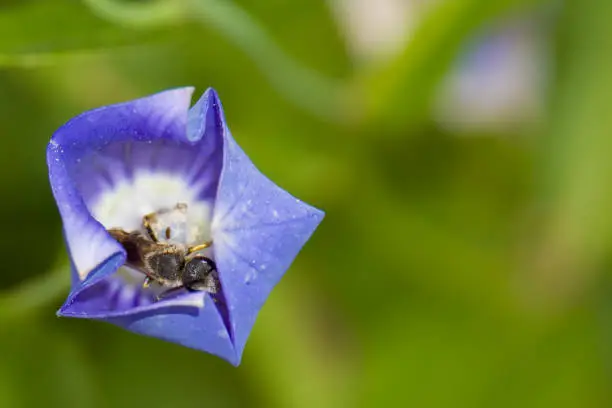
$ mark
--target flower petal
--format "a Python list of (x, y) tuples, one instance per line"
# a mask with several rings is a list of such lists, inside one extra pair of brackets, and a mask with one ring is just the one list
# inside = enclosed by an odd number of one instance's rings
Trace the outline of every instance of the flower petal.
[[(65, 238), (79, 279), (83, 280), (97, 265), (119, 253), (123, 253), (121, 246), (107, 234), (105, 228), (90, 215), (84, 192), (88, 190), (85, 186), (96, 186), (103, 181), (100, 175), (79, 164), (90, 154), (107, 148), (112, 149), (114, 143), (138, 141), (144, 142), (159, 139), (186, 142), (186, 131), (187, 113), (193, 88), (183, 88), (164, 92), (142, 99), (92, 110), (76, 117), (57, 130), (53, 136), (47, 150), (47, 161), (52, 192), (57, 203), (63, 221)], [(111, 165), (105, 167), (110, 171), (121, 171), (121, 166)], [(108, 153), (109, 160), (121, 161), (114, 156), (112, 150)]]
[(111, 323), (116, 324), (129, 330), (147, 336), (154, 337), (213, 354), (225, 359), (234, 365), (238, 365), (240, 361), (236, 354), (231, 340), (221, 316), (213, 303), (213, 299), (207, 293), (200, 292), (182, 296), (182, 301), (188, 301), (192, 298), (202, 299), (204, 306), (200, 308), (196, 308), (188, 306), (167, 306), (161, 311), (155, 309), (118, 317), (112, 317), (101, 319)]
[(216, 263), (229, 311), (230, 331), (237, 356), (241, 356), (246, 342), (259, 311), (272, 289), (280, 279), (323, 218), (323, 212), (295, 198), (266, 178), (254, 165), (234, 140), (226, 126), (221, 105), (218, 100), (213, 104), (223, 131), (224, 154), (223, 165), (213, 216), (212, 231)]
[(65, 158), (65, 151), (63, 147), (51, 142), (47, 152), (48, 164), (52, 190), (63, 222), (64, 235), (73, 266), (73, 283), (83, 281), (98, 265), (102, 264), (105, 260), (124, 252), (123, 248), (107, 234), (106, 229), (91, 216), (79, 193), (76, 189), (68, 171), (69, 164)]
[(113, 254), (104, 260), (92, 270), (85, 278), (81, 279), (78, 273), (75, 269), (73, 260), (72, 272), (73, 276), (77, 276), (77, 281), (73, 280), (71, 291), (67, 299), (58, 312), (58, 316), (89, 316), (94, 310), (98, 313), (110, 307), (107, 303), (103, 303), (103, 298), (95, 298), (87, 295), (87, 291), (98, 290), (102, 287), (106, 287), (104, 280), (111, 275), (116, 272), (119, 267), (124, 264), (126, 255), (122, 247), (119, 251)]
[(219, 100), (215, 91), (209, 87), (195, 105), (190, 110), (188, 116), (187, 133), (187, 137), (190, 141), (197, 142), (200, 160), (199, 166), (195, 166), (189, 175), (189, 181), (193, 184), (197, 184), (203, 180), (215, 179), (215, 181), (204, 188), (199, 198), (205, 200), (212, 199), (216, 196), (221, 169), (223, 161), (223, 120), (219, 120), (217, 116), (217, 108)]
[[(59, 316), (94, 319), (108, 322), (142, 335), (153, 337), (210, 353), (225, 359), (236, 366), (238, 363), (233, 345), (222, 318), (209, 295), (203, 292), (191, 293), (172, 300), (158, 302), (130, 308), (129, 305), (123, 305), (123, 311), (115, 312), (115, 308), (122, 310), (121, 306), (117, 307), (116, 302), (132, 302), (137, 305), (142, 304), (136, 289), (129, 291), (116, 279), (101, 282), (78, 293), (78, 301), (71, 303), (71, 297), (58, 313)], [(118, 294), (119, 299), (109, 300), (104, 291)]]

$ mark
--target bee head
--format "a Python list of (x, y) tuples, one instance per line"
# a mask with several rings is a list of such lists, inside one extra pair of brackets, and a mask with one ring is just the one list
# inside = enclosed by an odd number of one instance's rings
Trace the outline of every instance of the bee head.
[(216, 266), (213, 260), (203, 256), (196, 256), (188, 261), (185, 265), (182, 275), (182, 281), (184, 286), (189, 290), (204, 290), (210, 293), (217, 293), (219, 284), (215, 274)]

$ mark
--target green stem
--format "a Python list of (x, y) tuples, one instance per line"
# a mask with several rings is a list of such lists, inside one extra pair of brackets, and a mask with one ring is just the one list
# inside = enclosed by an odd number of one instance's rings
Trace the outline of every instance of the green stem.
[(83, 0), (83, 2), (99, 16), (116, 23), (132, 27), (146, 28), (175, 23), (181, 21), (186, 15), (182, 0), (161, 0), (149, 2), (142, 4), (129, 3), (124, 1), (108, 0)]
[(612, 45), (612, 26), (608, 23), (612, 17), (612, 4), (606, 0), (588, 0), (579, 8), (563, 7), (562, 22), (563, 31), (559, 31), (559, 69), (556, 76), (556, 86), (552, 99), (548, 136), (541, 139), (541, 155), (538, 159), (541, 194), (538, 199), (542, 206), (541, 215), (544, 222), (539, 241), (534, 247), (535, 255), (522, 269), (527, 275), (525, 280), (530, 300), (539, 307), (562, 311), (583, 299), (609, 269), (610, 249), (612, 245), (612, 182), (611, 139), (612, 117), (609, 112), (612, 101), (612, 56), (604, 51)]
[(335, 82), (300, 64), (284, 52), (262, 26), (243, 9), (229, 0), (174, 0), (160, 1), (144, 5), (127, 4), (116, 0), (83, 0), (95, 13), (111, 21), (125, 25), (139, 27), (148, 27), (180, 21), (190, 18), (208, 27), (213, 27), (243, 52), (252, 60), (274, 88), (289, 101), (314, 115), (330, 120), (338, 120), (344, 89)]

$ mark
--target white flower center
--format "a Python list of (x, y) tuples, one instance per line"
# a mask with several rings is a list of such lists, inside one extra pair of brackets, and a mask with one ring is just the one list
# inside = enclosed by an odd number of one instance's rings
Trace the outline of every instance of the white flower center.
[[(113, 228), (120, 228), (129, 232), (143, 229), (143, 218), (149, 214), (166, 211), (157, 217), (158, 223), (154, 225), (160, 240), (166, 241), (166, 228), (170, 227), (170, 241), (180, 242), (189, 245), (196, 245), (211, 240), (211, 232), (212, 203), (198, 200), (198, 189), (190, 186), (179, 176), (165, 173), (153, 173), (141, 171), (135, 174), (132, 180), (123, 180), (97, 196), (95, 202), (89, 206), (92, 216), (108, 229)], [(176, 208), (177, 204), (186, 204), (186, 211), (170, 211)]]
[[(140, 231), (148, 235), (155, 234), (151, 238), (158, 241), (189, 246), (196, 246), (211, 241), (212, 202), (198, 200), (198, 189), (190, 186), (179, 176), (166, 173), (153, 173), (141, 171), (130, 180), (123, 180), (99, 194), (95, 200), (89, 207), (92, 216), (107, 229), (116, 228), (129, 232)], [(123, 265), (115, 275), (131, 286), (142, 286), (146, 274)], [(155, 295), (162, 293), (165, 289), (157, 283), (153, 283), (146, 291)], [(213, 258), (212, 248), (198, 250), (198, 254)], [(145, 229), (145, 217), (149, 224), (151, 231)]]

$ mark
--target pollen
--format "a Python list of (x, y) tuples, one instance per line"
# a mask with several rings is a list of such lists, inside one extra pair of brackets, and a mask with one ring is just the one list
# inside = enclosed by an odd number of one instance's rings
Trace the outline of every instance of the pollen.
[(201, 222), (197, 222), (190, 214), (189, 208), (186, 203), (177, 203), (175, 207), (162, 209), (150, 214), (147, 214), (144, 219), (150, 228), (153, 235), (161, 242), (190, 246), (195, 245), (204, 241), (204, 230)]

